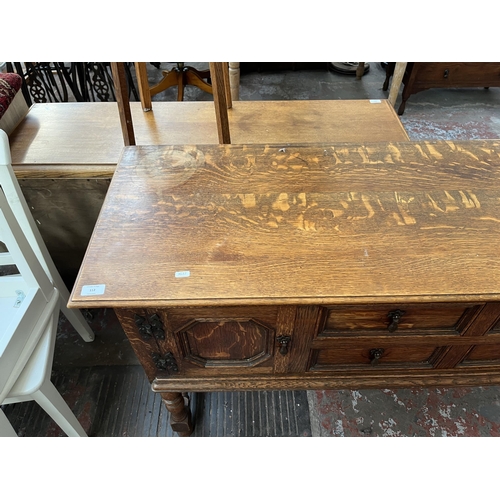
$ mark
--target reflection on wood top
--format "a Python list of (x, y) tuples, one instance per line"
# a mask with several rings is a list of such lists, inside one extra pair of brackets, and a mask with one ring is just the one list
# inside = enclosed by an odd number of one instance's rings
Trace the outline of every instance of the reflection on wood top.
[[(405, 300), (500, 300), (500, 261), (497, 254), (500, 237), (500, 144), (499, 140), (460, 142), (421, 142), (300, 146), (215, 146), (127, 147), (110, 187), (72, 295), (72, 307), (180, 305), (376, 302)], [(104, 295), (81, 296), (82, 286), (105, 284)]]
[[(409, 139), (394, 110), (385, 100), (374, 102), (367, 100), (341, 100), (335, 101), (240, 101), (233, 103), (233, 108), (229, 110), (232, 144), (262, 144), (281, 143), (403, 141)], [(34, 105), (23, 122), (10, 137), (13, 164), (17, 173), (30, 168), (62, 165), (87, 166), (91, 169), (110, 167), (112, 171), (118, 162), (124, 144), (121, 132), (117, 103), (51, 103)], [(217, 144), (218, 140), (213, 102), (153, 102), (153, 111), (143, 112), (139, 102), (131, 102), (131, 108), (137, 145)]]

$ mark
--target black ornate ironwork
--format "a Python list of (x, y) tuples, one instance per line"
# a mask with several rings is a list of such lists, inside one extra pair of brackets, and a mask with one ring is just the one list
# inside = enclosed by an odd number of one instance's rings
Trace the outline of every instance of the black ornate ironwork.
[[(69, 63), (57, 62), (29, 62), (17, 63), (7, 63), (7, 71), (19, 73), (23, 77), (22, 91), (28, 105), (35, 103), (78, 101), (79, 102), (116, 101), (110, 63), (102, 62), (73, 62)], [(126, 63), (125, 67), (131, 100), (140, 100), (130, 69), (130, 63)]]
[(143, 317), (139, 315), (135, 314), (134, 316), (134, 320), (140, 334), (143, 340), (150, 340), (152, 337), (152, 329), (146, 318)]
[(160, 340), (164, 340), (165, 338), (165, 334), (162, 323), (159, 316), (155, 313), (149, 317), (149, 323), (151, 327), (153, 336), (157, 339)]
[(178, 372), (178, 366), (176, 360), (171, 352), (167, 352), (163, 357), (158, 353), (152, 353), (152, 358), (154, 363), (158, 370), (165, 371), (169, 374), (176, 373)]
[(134, 315), (134, 321), (142, 338), (145, 340), (149, 340), (153, 337), (158, 340), (165, 340), (165, 334), (163, 325), (159, 316), (156, 313), (146, 318), (137, 314)]

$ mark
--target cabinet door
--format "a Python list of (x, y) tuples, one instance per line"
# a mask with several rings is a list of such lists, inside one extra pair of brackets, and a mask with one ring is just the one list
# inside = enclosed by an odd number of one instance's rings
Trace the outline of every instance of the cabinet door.
[(301, 373), (306, 371), (310, 354), (310, 343), (317, 332), (321, 315), (319, 306), (245, 306), (241, 307), (213, 307), (122, 310), (116, 311), (123, 327), (150, 379), (162, 377), (241, 375), (247, 373), (254, 375), (269, 375), (281, 373)]
[(176, 345), (183, 374), (234, 373), (249, 371), (256, 373), (272, 373), (274, 361), (278, 312), (278, 307), (247, 307), (237, 308), (201, 308), (171, 309), (165, 313), (169, 331)]

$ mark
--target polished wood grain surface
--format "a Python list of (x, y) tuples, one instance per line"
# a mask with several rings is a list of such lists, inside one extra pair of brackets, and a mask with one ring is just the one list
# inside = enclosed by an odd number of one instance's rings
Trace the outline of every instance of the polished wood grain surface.
[[(326, 144), (314, 146), (187, 146), (126, 148), (109, 190), (70, 302), (72, 307), (142, 307), (264, 304), (335, 304), (350, 303), (500, 300), (500, 266), (497, 259), (500, 236), (500, 146), (499, 140), (462, 142), (429, 142), (362, 144)], [(106, 284), (104, 295), (81, 296), (82, 285)]]
[[(13, 167), (19, 177), (41, 176), (68, 177), (111, 176), (119, 160), (123, 145), (117, 103), (51, 103), (34, 105), (23, 122), (10, 137)], [(228, 110), (232, 144), (273, 143), (341, 142), (403, 141), (409, 138), (394, 111), (385, 100), (374, 104), (367, 100), (340, 101), (238, 101)], [(218, 144), (214, 102), (154, 102), (153, 111), (143, 112), (140, 102), (130, 102), (136, 143), (140, 145), (177, 144)]]

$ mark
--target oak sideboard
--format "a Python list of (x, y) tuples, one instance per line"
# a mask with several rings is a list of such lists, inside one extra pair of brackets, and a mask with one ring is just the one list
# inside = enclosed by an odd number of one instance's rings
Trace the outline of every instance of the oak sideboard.
[(361, 144), (126, 146), (112, 180), (68, 305), (78, 308), (113, 307), (155, 391), (160, 393), (171, 414), (171, 427), (181, 435), (190, 435), (194, 426), (182, 393), (194, 391), (407, 387), (499, 384), (500, 376), (500, 140), (477, 141), (387, 142)]

